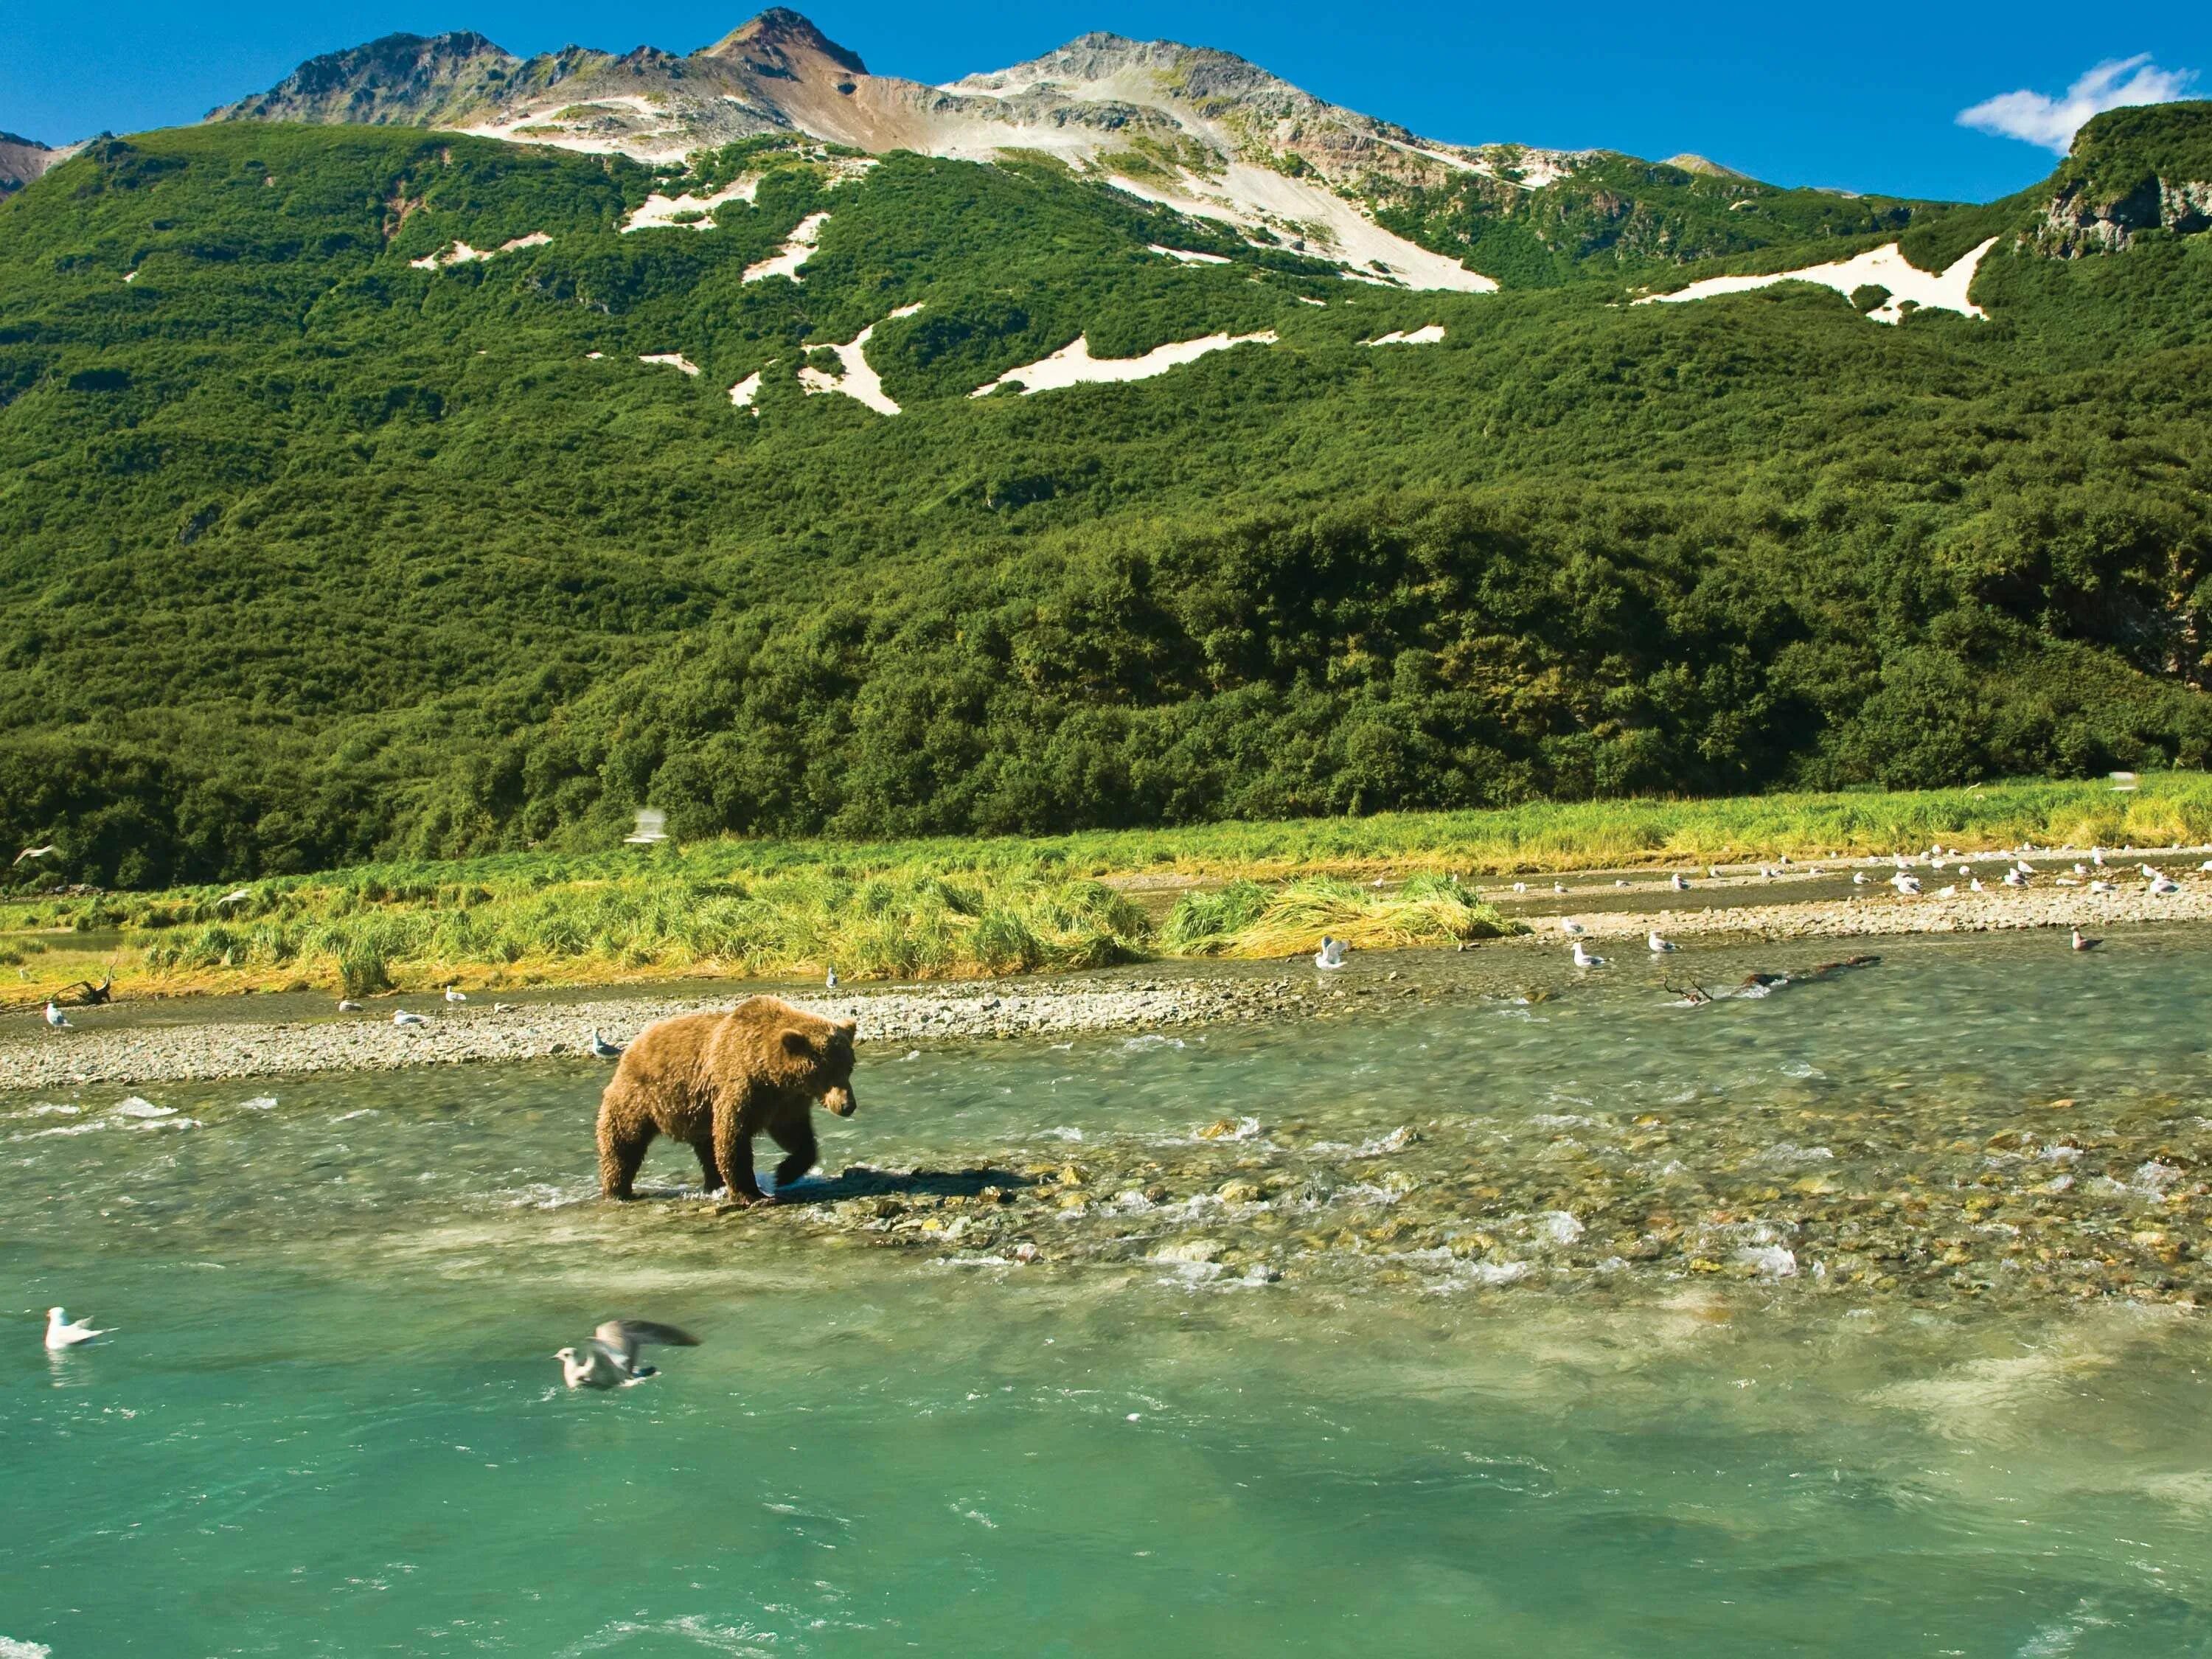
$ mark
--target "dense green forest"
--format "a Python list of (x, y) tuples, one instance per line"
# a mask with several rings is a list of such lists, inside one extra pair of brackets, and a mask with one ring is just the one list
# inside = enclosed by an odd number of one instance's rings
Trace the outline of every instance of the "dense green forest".
[[(990, 166), (894, 153), (863, 174), (807, 145), (751, 143), (676, 179), (634, 163), (406, 130), (229, 125), (101, 141), (0, 206), (0, 831), (64, 850), (18, 878), (152, 885), (398, 857), (603, 844), (648, 803), (681, 835), (1034, 832), (1663, 792), (1714, 793), (2212, 763), (2204, 629), (2212, 575), (2212, 234), (2149, 223), (2094, 258), (2041, 234), (2053, 186), (1990, 207), (1912, 212), (1905, 249), (1929, 269), (1996, 234), (1973, 289), (1987, 320), (1923, 310), (1892, 328), (1805, 284), (1685, 305), (1628, 305), (1651, 263), (1608, 252), (1567, 267), (1536, 250), (1497, 295), (1407, 293), (1241, 241), (1040, 162)], [(2202, 179), (2212, 105), (2100, 117), (2061, 175), (2090, 208), (2159, 178)], [(1278, 334), (1134, 385), (968, 395), (1085, 335), (1096, 357), (1265, 329)], [(1787, 196), (1818, 260), (1896, 239), (1887, 205)], [(763, 182), (696, 223), (620, 234), (644, 199), (751, 173)], [(868, 326), (867, 360), (904, 412), (891, 417), (801, 383)], [(799, 279), (742, 280), (809, 214), (830, 215)], [(1407, 206), (1401, 232), (1465, 254), (1474, 204)], [(1740, 181), (1659, 179), (1698, 231)], [(428, 270), (410, 262), (544, 235), (535, 246)], [(1686, 271), (1787, 266), (1769, 246)], [(1437, 323), (1439, 345), (1362, 343)], [(1227, 257), (1183, 264), (1152, 244)]]

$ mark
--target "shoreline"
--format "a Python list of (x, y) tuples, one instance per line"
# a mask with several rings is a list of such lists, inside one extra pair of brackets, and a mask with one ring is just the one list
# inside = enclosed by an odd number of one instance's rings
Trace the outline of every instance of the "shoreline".
[[(0, 1036), (0, 1092), (94, 1085), (142, 1085), (403, 1069), (416, 1066), (587, 1058), (593, 1030), (625, 1043), (648, 1023), (671, 1015), (727, 1006), (748, 994), (779, 994), (814, 1013), (856, 1020), (863, 1045), (1077, 1035), (1244, 1022), (1349, 1010), (1354, 999), (1443, 994), (1468, 988), (1401, 985), (1399, 970), (1450, 952), (1434, 946), (1354, 953), (1370, 970), (1323, 981), (1297, 962), (1187, 959), (1094, 973), (825, 993), (785, 987), (721, 987), (708, 995), (679, 981), (617, 998), (609, 986), (580, 1001), (524, 1003), (502, 1013), (483, 998), (449, 1012), (431, 996), (379, 998), (361, 1015), (215, 1019), (49, 1032), (35, 1024)], [(1463, 945), (1460, 951), (1481, 956), (1564, 949), (1569, 920), (1590, 940), (1625, 943), (1653, 930), (1679, 942), (1844, 940), (2212, 922), (2212, 881), (2157, 898), (2138, 884), (2112, 895), (2055, 886), (1907, 897), (1875, 884), (1843, 899), (1787, 900), (1708, 908), (1548, 909), (1522, 916), (1529, 933)], [(1675, 896), (1654, 883), (1642, 891), (1586, 888), (1561, 898)], [(408, 1000), (432, 1011), (428, 1026), (395, 1028), (389, 1012)], [(1654, 957), (1686, 973), (1696, 957)], [(235, 997), (240, 1014), (269, 999)], [(102, 1011), (71, 1010), (73, 1018), (98, 1020)]]

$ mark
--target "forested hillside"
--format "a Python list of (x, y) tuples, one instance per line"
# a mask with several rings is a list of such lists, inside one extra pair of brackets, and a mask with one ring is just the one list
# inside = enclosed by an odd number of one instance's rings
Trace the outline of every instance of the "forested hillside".
[[(1995, 207), (1913, 212), (1904, 252), (1932, 270), (1996, 235), (1972, 281), (1981, 319), (1926, 307), (1885, 326), (1869, 296), (1792, 283), (1719, 299), (1638, 306), (1651, 227), (1563, 264), (1527, 211), (1484, 220), (1481, 188), (1407, 198), (1391, 223), (1428, 246), (1515, 249), (1500, 294), (1414, 293), (1178, 216), (1042, 159), (859, 158), (796, 138), (757, 138), (674, 168), (410, 129), (231, 124), (98, 142), (0, 205), (0, 835), (62, 845), (37, 876), (136, 884), (307, 868), (370, 855), (599, 844), (649, 803), (680, 833), (1039, 830), (1674, 790), (1705, 793), (2212, 762), (2204, 629), (2212, 570), (2212, 236), (2185, 211), (2212, 106), (2100, 117), (2053, 185)], [(1261, 336), (1138, 383), (969, 395), (1082, 339), (1099, 360), (1215, 335)], [(1685, 173), (1655, 196), (1726, 260), (1683, 272), (1792, 269), (1785, 245), (1732, 241), (1719, 184)], [(1802, 266), (1898, 240), (1881, 206), (1838, 201), (1757, 209), (1808, 237)], [(2075, 232), (2113, 209), (2128, 234)]]

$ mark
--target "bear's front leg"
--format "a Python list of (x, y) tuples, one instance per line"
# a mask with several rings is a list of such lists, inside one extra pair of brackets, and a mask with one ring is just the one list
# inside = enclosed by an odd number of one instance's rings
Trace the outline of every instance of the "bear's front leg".
[(768, 1128), (771, 1139), (788, 1154), (776, 1164), (774, 1174), (778, 1192), (805, 1176), (819, 1161), (817, 1143), (811, 1117), (772, 1121)]
[(726, 1189), (726, 1201), (741, 1206), (767, 1200), (758, 1185), (754, 1168), (752, 1142), (754, 1132), (738, 1109), (718, 1103), (714, 1123), (714, 1152)]

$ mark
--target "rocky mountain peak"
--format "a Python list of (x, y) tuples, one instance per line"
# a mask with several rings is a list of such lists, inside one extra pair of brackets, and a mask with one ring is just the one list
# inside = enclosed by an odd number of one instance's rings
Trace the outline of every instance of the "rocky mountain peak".
[(794, 10), (777, 6), (763, 12), (696, 55), (742, 63), (756, 73), (773, 76), (795, 75), (807, 67), (822, 63), (854, 75), (868, 73), (861, 56), (830, 40), (811, 21)]

